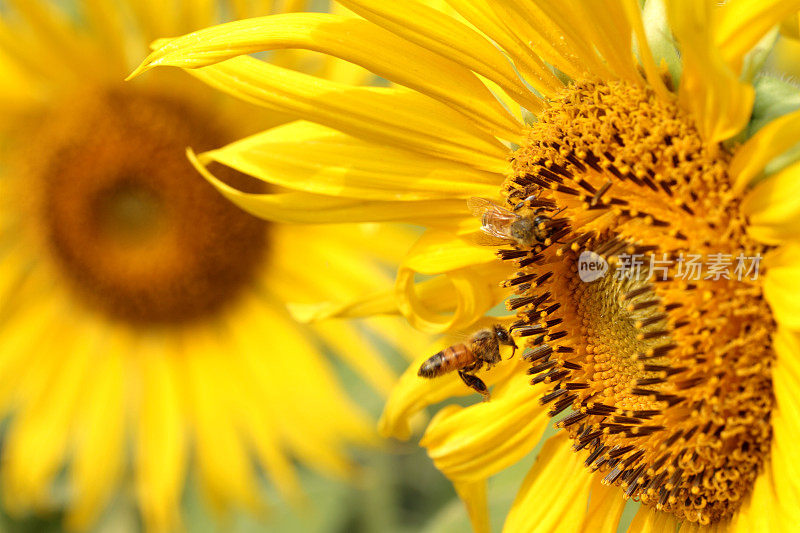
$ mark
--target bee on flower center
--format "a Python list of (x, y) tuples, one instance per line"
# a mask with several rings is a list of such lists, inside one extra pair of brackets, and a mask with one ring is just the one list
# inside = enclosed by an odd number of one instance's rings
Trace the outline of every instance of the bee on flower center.
[[(473, 215), (481, 218), (481, 229), (483, 233), (480, 239), (480, 244), (493, 245), (514, 244), (520, 247), (530, 248), (539, 245), (548, 246), (557, 240), (566, 224), (566, 219), (556, 219), (546, 214), (555, 209), (553, 203), (549, 201), (539, 201), (534, 198), (529, 198), (515, 206), (513, 211), (504, 208), (487, 199), (474, 197), (468, 200), (468, 207)], [(532, 214), (526, 215), (517, 213), (523, 207), (537, 207)]]

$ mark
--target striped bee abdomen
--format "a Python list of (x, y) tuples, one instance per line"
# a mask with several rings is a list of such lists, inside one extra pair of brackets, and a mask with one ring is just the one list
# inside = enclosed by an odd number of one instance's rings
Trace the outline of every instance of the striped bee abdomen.
[(418, 375), (427, 378), (433, 378), (464, 367), (473, 362), (475, 358), (471, 350), (464, 344), (458, 344), (446, 348), (427, 359), (419, 368)]

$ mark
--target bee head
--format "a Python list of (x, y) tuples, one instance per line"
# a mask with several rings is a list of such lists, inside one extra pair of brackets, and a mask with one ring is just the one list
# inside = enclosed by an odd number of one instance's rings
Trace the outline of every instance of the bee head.
[(493, 328), (495, 334), (500, 344), (502, 344), (513, 347), (515, 352), (517, 346), (507, 329), (497, 323)]

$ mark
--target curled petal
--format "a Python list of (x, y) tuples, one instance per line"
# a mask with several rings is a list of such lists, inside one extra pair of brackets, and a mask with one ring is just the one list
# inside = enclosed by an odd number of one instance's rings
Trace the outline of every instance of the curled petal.
[[(506, 296), (506, 291), (499, 288), (499, 282), (506, 277), (508, 268), (504, 265), (489, 264), (481, 266), (458, 269), (419, 284), (415, 283), (416, 271), (404, 266), (400, 268), (396, 283), (396, 297), (399, 310), (415, 328), (434, 333), (465, 329), (482, 317)], [(447, 294), (447, 299), (437, 300), (429, 297), (431, 288), (440, 294)]]

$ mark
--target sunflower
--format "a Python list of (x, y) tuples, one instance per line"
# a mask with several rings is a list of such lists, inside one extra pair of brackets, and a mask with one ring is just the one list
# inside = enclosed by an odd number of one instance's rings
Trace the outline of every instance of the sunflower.
[[(0, 27), (0, 62), (2, 121), (0, 314), (0, 412), (5, 420), (1, 476), (3, 504), (14, 514), (67, 509), (67, 526), (83, 530), (94, 523), (117, 488), (131, 481), (147, 531), (176, 530), (186, 476), (196, 478), (214, 509), (262, 510), (259, 469), (292, 501), (303, 499), (294, 460), (334, 477), (352, 472), (346, 447), (378, 442), (366, 409), (355, 403), (337, 378), (336, 365), (323, 354), (332, 354), (381, 394), (387, 395), (395, 376), (363, 333), (368, 326), (374, 339), (392, 334), (390, 323), (297, 325), (281, 302), (345, 297), (354, 289), (374, 290), (387, 271), (385, 264), (400, 258), (388, 241), (402, 248), (406, 232), (373, 226), (294, 226), (264, 223), (235, 208), (199, 177), (184, 156), (187, 145), (206, 150), (286, 119), (266, 112), (260, 118), (233, 99), (222, 97), (181, 73), (126, 84), (123, 79), (133, 66), (129, 57), (158, 35), (173, 35), (220, 21), (214, 2), (82, 2), (74, 4), (27, 0), (2, 4)], [(275, 62), (343, 79), (365, 79), (362, 70), (289, 52), (272, 57)], [(240, 15), (275, 12), (272, 2), (233, 2)], [(264, 185), (231, 171), (227, 183), (261, 192)]]
[[(800, 117), (793, 88), (763, 70), (780, 22), (800, 8), (800, 1), (647, 1), (564, 1), (448, 0), (446, 5), (370, 0), (340, 0), (359, 16), (292, 14), (237, 21), (161, 43), (135, 73), (157, 66), (178, 66), (226, 92), (267, 108), (296, 114), (306, 121), (275, 128), (198, 156), (196, 164), (227, 198), (264, 218), (296, 216), (297, 221), (404, 220), (429, 228), (404, 258), (393, 294), (374, 294), (352, 302), (302, 308), (304, 319), (400, 312), (418, 329), (440, 332), (506, 325), (526, 351), (477, 374), (491, 386), (491, 401), (443, 407), (431, 421), (421, 442), (438, 468), (454, 482), (477, 531), (488, 531), (487, 479), (534, 451), (553, 416), (560, 431), (546, 440), (507, 517), (507, 531), (616, 531), (626, 498), (641, 501), (632, 531), (794, 530), (800, 522), (800, 472), (791, 442), (800, 436), (800, 340), (798, 336), (798, 220), (796, 144), (800, 141)], [(429, 405), (474, 392), (452, 374), (426, 381), (416, 374), (428, 354), (419, 354), (392, 394), (380, 424), (384, 434), (408, 437), (409, 417)], [(314, 50), (358, 64), (397, 85), (370, 89), (323, 80), (265, 64), (247, 54), (287, 48)], [(290, 189), (317, 209), (300, 216), (268, 197), (226, 186), (206, 167), (216, 162)], [(504, 300), (511, 315), (492, 317), (492, 308)], [(584, 280), (583, 263), (596, 265), (598, 277)], [(691, 277), (698, 256), (707, 270)]]

